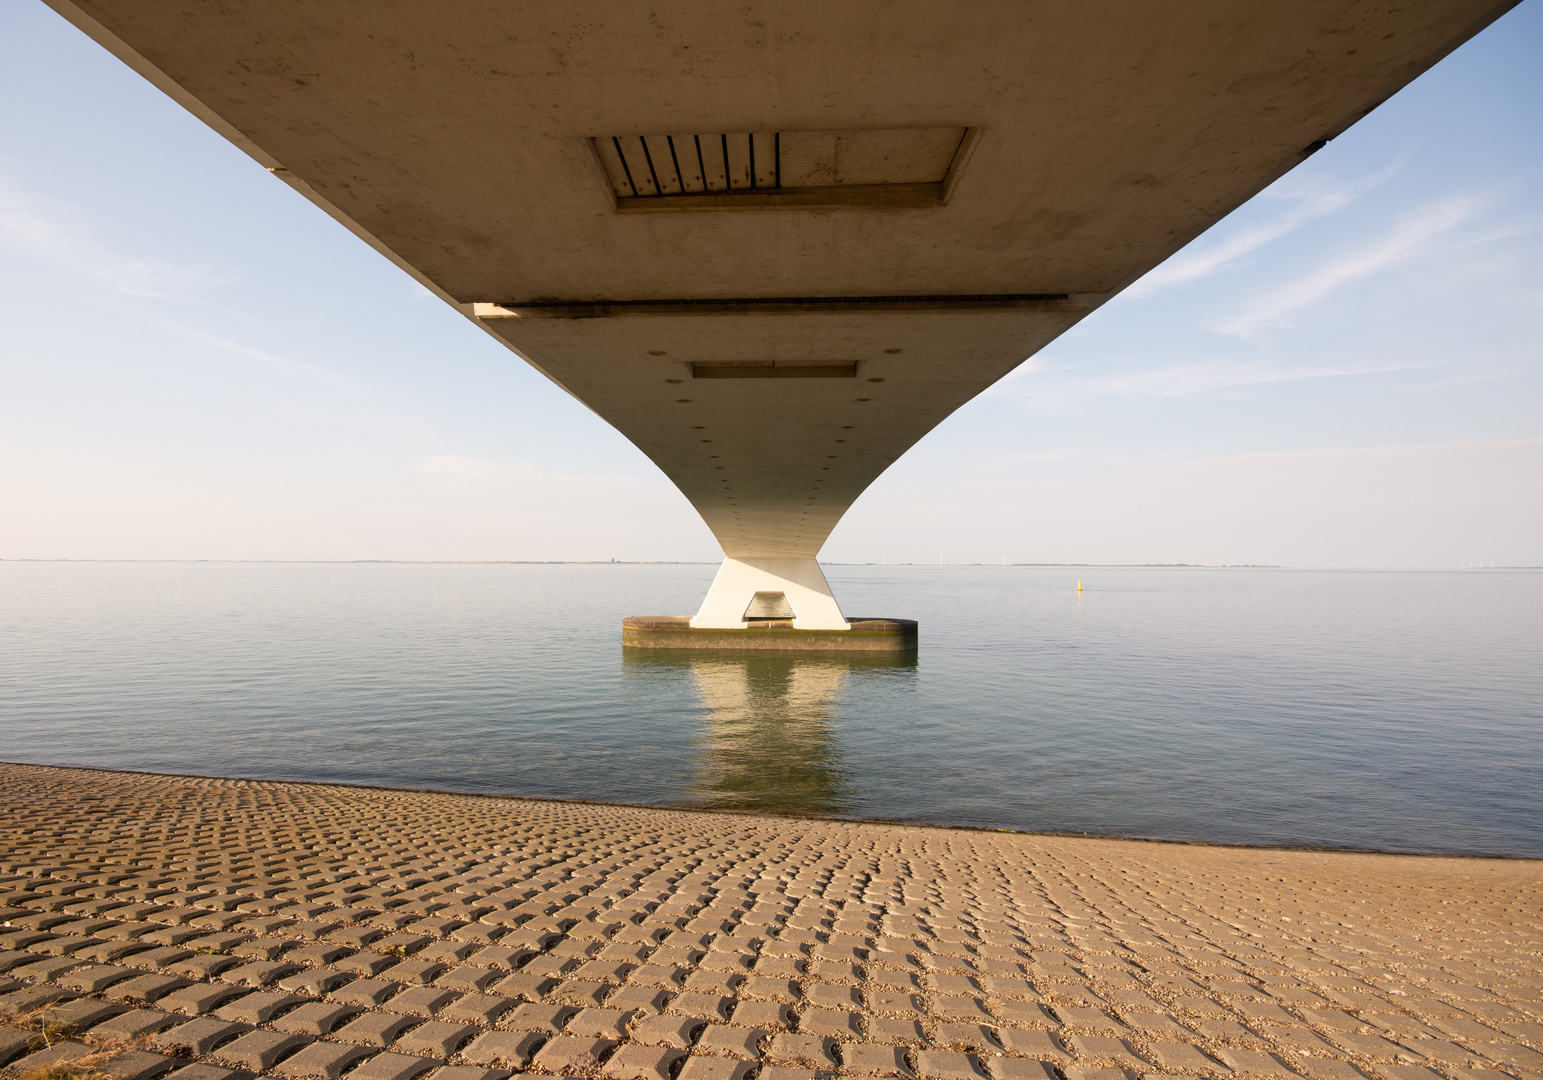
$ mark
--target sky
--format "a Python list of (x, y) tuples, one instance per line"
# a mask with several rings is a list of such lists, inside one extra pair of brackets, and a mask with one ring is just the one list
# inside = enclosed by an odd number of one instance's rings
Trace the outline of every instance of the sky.
[[(689, 504), (645, 457), (615, 431), (35, 0), (0, 0), (0, 559), (718, 560), (722, 552)], [(1464, 564), (1543, 565), (1543, 71), (1543, 3), (1527, 1), (937, 428), (875, 483), (838, 526), (821, 555), (826, 562), (1172, 563), (1435, 568)]]

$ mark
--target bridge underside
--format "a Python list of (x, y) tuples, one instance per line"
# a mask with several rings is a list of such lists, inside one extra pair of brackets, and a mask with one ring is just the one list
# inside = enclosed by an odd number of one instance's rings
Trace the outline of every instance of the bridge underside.
[(1019, 310), (898, 310), (719, 315), (654, 314), (587, 319), (523, 318), (491, 305), (478, 306), (479, 321), (521, 354), (540, 357), (543, 370), (621, 431), (666, 473), (693, 503), (731, 558), (813, 558), (851, 503), (893, 462), (939, 422), (1075, 322), (1085, 309), (1065, 301), (1047, 301)]
[(667, 7), (606, 3), (314, 0), (49, 0), (56, 9), (622, 431), (676, 483), (702, 515), (731, 561), (699, 618), (703, 625), (740, 625), (736, 596), (776, 593), (774, 560), (801, 625), (845, 626), (834, 600), (808, 583), (820, 546), (860, 492), (925, 433), (1103, 302), (1336, 135), (1509, 7), (1513, 0), (1433, 0), (1398, 6), (1370, 0), (1308, 0), (1270, 6), (1223, 0), (933, 3), (834, 4), (813, 0), (744, 6), (689, 0)]

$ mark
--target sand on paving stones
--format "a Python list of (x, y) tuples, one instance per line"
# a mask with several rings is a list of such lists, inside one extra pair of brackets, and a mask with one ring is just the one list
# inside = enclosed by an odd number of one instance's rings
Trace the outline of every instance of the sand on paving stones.
[(841, 1076), (952, 1080), (1276, 1077), (1311, 1080), (1543, 1080), (1543, 863), (1163, 844), (760, 817), (274, 782), (214, 780), (0, 764), (0, 1066), (10, 1075), (80, 1072), (123, 1080), (249, 1080), (255, 1074), (324, 1080), (502, 1080), (513, 1072), (631, 1080), (786, 1080)]

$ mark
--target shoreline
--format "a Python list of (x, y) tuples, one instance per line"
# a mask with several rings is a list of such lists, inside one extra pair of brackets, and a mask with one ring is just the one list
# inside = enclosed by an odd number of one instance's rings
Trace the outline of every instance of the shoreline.
[(1055, 838), (1258, 851), (1278, 851), (1320, 854), (1353, 854), (1418, 858), (1495, 860), (1543, 863), (1543, 855), (1518, 855), (1498, 853), (1425, 851), (1342, 846), (1191, 839), (1095, 833), (1048, 829), (1042, 830), (883, 818), (824, 816), (749, 809), (723, 808), (664, 803), (635, 803), (593, 799), (380, 784), (338, 780), (299, 780), (274, 777), (175, 772), (101, 766), (12, 761), (0, 758), (0, 768), (15, 766), (178, 780), (204, 780), (324, 786), (392, 793), (440, 795), (546, 804), (551, 803), (619, 809), (640, 809), (814, 823), (835, 823), (1031, 837)]
[[(1543, 1074), (1543, 868), (1536, 860), (1298, 850), (1022, 834), (305, 783), (0, 764), (0, 1014), (0, 1055), (14, 1072), (77, 1060), (129, 1080), (248, 1080), (254, 1073), (306, 1080), (505, 1080), (514, 1072), (621, 1080), (750, 1080), (828, 1080), (840, 1076), (927, 1080), (1229, 1080), (1240, 1075), (1312, 1080), (1531, 1080)], [(70, 1028), (40, 1046), (39, 1008)]]

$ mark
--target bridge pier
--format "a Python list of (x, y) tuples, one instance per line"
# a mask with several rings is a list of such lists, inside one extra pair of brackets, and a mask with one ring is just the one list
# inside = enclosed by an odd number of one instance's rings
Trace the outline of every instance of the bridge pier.
[(751, 619), (791, 619), (793, 629), (801, 630), (847, 631), (851, 626), (842, 613), (816, 558), (742, 558), (726, 557), (697, 615), (690, 620), (691, 627), (701, 629), (747, 629)]
[(631, 617), (623, 620), (623, 644), (632, 648), (699, 651), (744, 650), (788, 652), (853, 652), (903, 654), (917, 651), (917, 624), (910, 620), (845, 618), (815, 557), (726, 558), (696, 616)]

